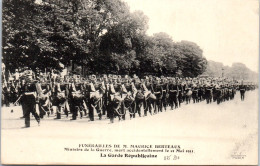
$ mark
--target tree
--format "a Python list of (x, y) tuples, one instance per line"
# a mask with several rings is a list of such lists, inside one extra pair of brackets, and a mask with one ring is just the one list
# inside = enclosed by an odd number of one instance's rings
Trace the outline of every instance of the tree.
[(202, 56), (203, 52), (198, 45), (192, 42), (186, 41), (183, 41), (176, 43), (177, 49), (179, 49), (181, 56), (181, 58), (177, 61), (178, 65), (178, 67), (182, 72), (184, 77), (196, 77), (201, 74), (206, 70), (207, 61), (206, 59), (203, 55)]
[(79, 40), (73, 36), (74, 32), (73, 27), (66, 14), (64, 10), (60, 10), (57, 7), (50, 4), (39, 4), (29, 0), (22, 1), (10, 0), (5, 0), (3, 6), (3, 10), (5, 18), (3, 18), (3, 61), (6, 65), (8, 70), (12, 71), (16, 68), (21, 67), (28, 67), (33, 70), (39, 68), (42, 70), (49, 67), (50, 68), (61, 69), (63, 64), (67, 65), (69, 61), (72, 52), (81, 52), (85, 47), (78, 47)]
[[(145, 35), (147, 28), (147, 23), (148, 19), (140, 10), (125, 16), (120, 22), (109, 29), (107, 33), (102, 37), (100, 45), (100, 56), (103, 58), (99, 58), (98, 61), (95, 61), (95, 64), (100, 64), (97, 66), (103, 66), (103, 72), (108, 70), (103, 63), (107, 64), (108, 66), (114, 66), (111, 68), (109, 68), (109, 71), (118, 73), (123, 74), (129, 74), (137, 70), (138, 66), (139, 66), (139, 62), (136, 58), (136, 49), (138, 46), (138, 40), (141, 36)], [(105, 62), (100, 59), (106, 59)], [(109, 65), (108, 63), (113, 63)]]
[(136, 11), (132, 13), (126, 3), (120, 0), (25, 0), (21, 1), (17, 0), (4, 0), (3, 5), (3, 61), (6, 65), (6, 69), (12, 72), (17, 68), (28, 67), (35, 71), (37, 67), (41, 70), (50, 69), (60, 70), (64, 67), (70, 66), (71, 62), (77, 66), (81, 66), (83, 71), (87, 70), (89, 74), (96, 73), (136, 74), (141, 75), (147, 73), (161, 75), (173, 75), (194, 77), (200, 74), (205, 70), (206, 60), (202, 55), (202, 50), (195, 43), (182, 41), (183, 42), (174, 43), (171, 37), (165, 33), (157, 33), (152, 36), (147, 36), (146, 32), (148, 28), (148, 18), (142, 11)]

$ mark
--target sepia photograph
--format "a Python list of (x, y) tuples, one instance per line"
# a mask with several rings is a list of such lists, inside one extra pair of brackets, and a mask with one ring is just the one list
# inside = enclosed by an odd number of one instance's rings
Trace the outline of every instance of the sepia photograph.
[(51, 0), (2, 0), (2, 40), (1, 67), (1, 164), (24, 165), (258, 165), (258, 136), (259, 66), (259, 0), (253, 0)]

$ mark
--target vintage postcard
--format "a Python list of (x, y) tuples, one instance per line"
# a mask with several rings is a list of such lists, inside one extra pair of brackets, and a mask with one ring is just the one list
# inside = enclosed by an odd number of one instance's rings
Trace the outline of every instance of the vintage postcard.
[(1, 164), (44, 165), (258, 165), (258, 118), (259, 26), (259, 4), (258, 0), (85, 0), (2, 0), (2, 13), (1, 114)]

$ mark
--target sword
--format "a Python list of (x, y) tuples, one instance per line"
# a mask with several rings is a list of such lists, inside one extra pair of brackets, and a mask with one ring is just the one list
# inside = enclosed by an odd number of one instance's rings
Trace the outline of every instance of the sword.
[(22, 96), (21, 94), (18, 99), (15, 101), (14, 105), (16, 105)]

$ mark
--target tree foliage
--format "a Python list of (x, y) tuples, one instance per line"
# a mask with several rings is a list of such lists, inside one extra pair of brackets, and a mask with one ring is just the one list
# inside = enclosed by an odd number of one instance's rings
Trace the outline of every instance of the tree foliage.
[(161, 75), (164, 74), (194, 77), (200, 74), (205, 70), (206, 60), (202, 54), (202, 50), (194, 43), (185, 41), (179, 42), (173, 42), (172, 38), (165, 33), (157, 33), (152, 36), (147, 36), (146, 32), (148, 28), (148, 18), (143, 12), (139, 11), (131, 12), (127, 4), (120, 0), (22, 0), (3, 0), (3, 61), (6, 65), (6, 69), (12, 72), (18, 68), (27, 67), (35, 71), (37, 67), (41, 70), (50, 69), (62, 70), (63, 66), (68, 67), (73, 62), (85, 69), (89, 73), (95, 73), (136, 74), (140, 75), (146, 73)]
[(206, 67), (206, 71), (202, 74), (207, 75), (214, 77), (225, 77), (237, 80), (243, 80), (257, 82), (258, 80), (258, 74), (255, 72), (246, 67), (244, 64), (240, 63), (233, 63), (231, 67), (223, 65), (223, 63), (213, 61), (209, 60), (207, 65)]

